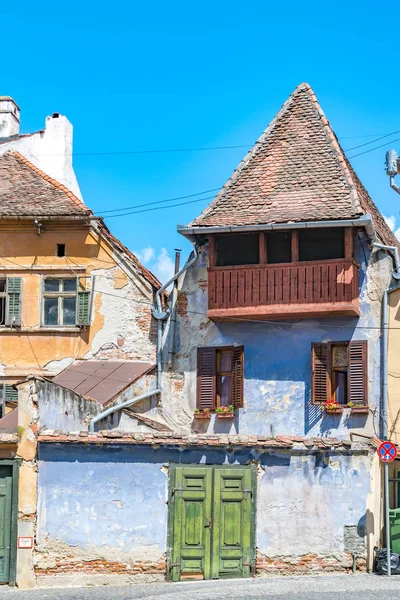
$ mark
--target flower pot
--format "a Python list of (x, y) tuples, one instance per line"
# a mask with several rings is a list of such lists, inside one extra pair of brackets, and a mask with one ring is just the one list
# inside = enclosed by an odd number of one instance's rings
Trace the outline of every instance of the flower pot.
[(223, 413), (216, 413), (217, 418), (225, 419), (227, 418), (229, 418), (227, 419), (235, 417), (233, 412), (225, 412)]
[(341, 406), (340, 408), (326, 409), (325, 410), (326, 413), (329, 414), (342, 414), (343, 410), (343, 409)]
[(351, 407), (351, 413), (354, 414), (368, 414), (369, 410), (370, 409), (366, 406), (354, 406), (356, 407)]
[(211, 413), (195, 413), (194, 416), (195, 419), (200, 420), (209, 420), (211, 417)]

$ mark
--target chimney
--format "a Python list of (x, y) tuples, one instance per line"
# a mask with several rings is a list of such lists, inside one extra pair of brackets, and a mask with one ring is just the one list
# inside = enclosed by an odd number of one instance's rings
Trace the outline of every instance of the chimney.
[(14, 100), (8, 96), (0, 96), (0, 138), (6, 138), (18, 135), (19, 134), (20, 118), (20, 109)]

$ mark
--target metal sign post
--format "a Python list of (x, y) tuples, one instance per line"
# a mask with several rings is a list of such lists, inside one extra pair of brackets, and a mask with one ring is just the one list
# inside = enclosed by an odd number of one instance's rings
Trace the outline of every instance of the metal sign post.
[(381, 461), (384, 462), (384, 486), (385, 508), (385, 523), (386, 535), (387, 557), (387, 575), (391, 577), (391, 553), (390, 542), (391, 544), (390, 535), (390, 519), (389, 488), (389, 470), (388, 463), (394, 461), (397, 455), (397, 446), (389, 441), (383, 441), (378, 448), (378, 454)]

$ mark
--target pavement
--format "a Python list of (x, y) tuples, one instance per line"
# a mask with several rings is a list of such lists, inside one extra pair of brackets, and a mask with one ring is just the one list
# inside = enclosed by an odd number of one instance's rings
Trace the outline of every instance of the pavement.
[(126, 587), (105, 586), (97, 587), (37, 589), (22, 591), (6, 587), (0, 588), (0, 600), (143, 600), (210, 600), (281, 600), (371, 600), (400, 600), (400, 575), (389, 578), (372, 574), (353, 575), (310, 576), (292, 577), (270, 577), (242, 580), (230, 580), (172, 583), (161, 583), (137, 585)]

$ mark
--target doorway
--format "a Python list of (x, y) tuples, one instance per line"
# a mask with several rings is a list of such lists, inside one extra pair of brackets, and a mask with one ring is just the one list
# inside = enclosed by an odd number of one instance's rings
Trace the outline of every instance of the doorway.
[(253, 466), (238, 467), (202, 466), (193, 465), (185, 466), (172, 465), (171, 469), (169, 503), (169, 526), (168, 579), (175, 581), (191, 579), (245, 578), (255, 573), (255, 540), (256, 472)]

